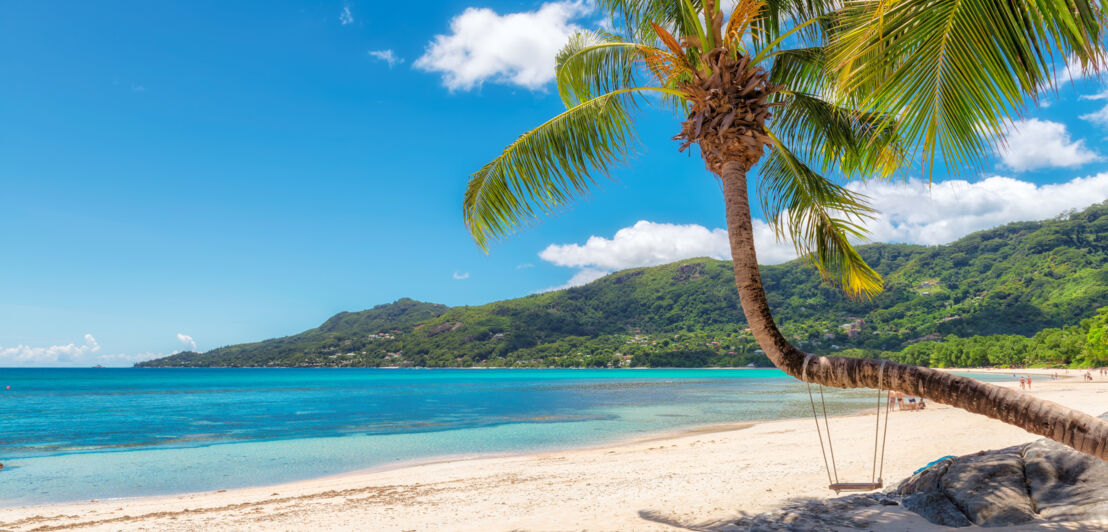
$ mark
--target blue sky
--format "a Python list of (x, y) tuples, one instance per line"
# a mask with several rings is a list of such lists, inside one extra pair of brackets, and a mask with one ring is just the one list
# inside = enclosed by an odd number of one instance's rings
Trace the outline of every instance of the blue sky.
[[(462, 225), (460, 202), (467, 177), (522, 132), (562, 109), (550, 83), (552, 54), (575, 28), (595, 28), (602, 17), (583, 2), (430, 2), (414, 10), (400, 3), (356, 2), (46, 2), (5, 3), (0, 13), (0, 183), (0, 246), (6, 258), (0, 282), (0, 365), (119, 364), (187, 348), (203, 349), (299, 332), (342, 310), (358, 310), (405, 296), (453, 305), (484, 303), (587, 280), (610, 270), (701, 255), (725, 256), (720, 189), (697, 158), (676, 152), (674, 120), (663, 111), (640, 115), (640, 153), (585, 201), (498, 244), (486, 255), (475, 246)], [(874, 224), (874, 239), (941, 244), (978, 229), (1018, 219), (1040, 219), (1108, 197), (1108, 114), (1100, 80), (1077, 78), (1028, 113), (1004, 151), (982, 172), (934, 176), (937, 184), (877, 185), (864, 189), (888, 215)], [(758, 248), (764, 263), (788, 260), (789, 247), (775, 244), (763, 226)]]

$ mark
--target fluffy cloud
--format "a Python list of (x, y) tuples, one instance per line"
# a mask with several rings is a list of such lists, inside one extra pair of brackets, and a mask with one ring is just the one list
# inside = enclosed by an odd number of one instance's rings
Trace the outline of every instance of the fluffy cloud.
[(462, 280), (467, 279), (470, 277), (470, 273), (468, 272), (461, 273), (457, 271), (453, 273), (453, 278), (456, 280)]
[(197, 344), (191, 336), (180, 333), (176, 333), (177, 340), (187, 347), (191, 350), (195, 351), (197, 348)]
[(869, 197), (872, 205), (882, 213), (867, 226), (871, 233), (871, 240), (882, 242), (902, 242), (931, 245), (948, 243), (972, 232), (1011, 222), (1046, 219), (1071, 209), (1081, 209), (1108, 198), (1108, 172), (1056, 184), (1040, 185), (1007, 177), (993, 176), (973, 183), (963, 180), (951, 180), (937, 183), (930, 187), (924, 181), (912, 180), (905, 184), (873, 182), (849, 187)]
[[(929, 187), (926, 181), (912, 180), (907, 183), (870, 182), (851, 184), (850, 189), (866, 195), (879, 214), (867, 224), (872, 241), (935, 245), (947, 243), (973, 232), (1011, 222), (1046, 219), (1071, 209), (1080, 209), (1108, 198), (1108, 172), (1056, 184), (1040, 185), (1007, 177), (993, 176), (973, 183), (963, 180), (948, 180)], [(579, 269), (566, 284), (550, 289), (561, 289), (588, 283), (611, 271), (632, 267), (658, 265), (686, 258), (705, 256), (726, 260), (730, 257), (726, 232), (723, 228), (710, 229), (696, 224), (682, 225), (640, 221), (630, 227), (619, 229), (612, 238), (592, 236), (583, 244), (550, 245), (538, 254), (542, 259), (556, 265)], [(791, 243), (777, 241), (771, 227), (762, 220), (754, 219), (755, 244), (760, 264), (776, 264), (796, 257)]]
[(413, 65), (418, 69), (442, 73), (444, 85), (452, 90), (470, 90), (488, 80), (536, 89), (553, 80), (554, 56), (565, 44), (570, 36), (581, 28), (571, 21), (592, 11), (590, 5), (580, 0), (544, 3), (538, 10), (501, 15), (488, 8), (468, 8), (450, 22), (451, 34), (437, 36), (429, 43), (425, 52)]
[(397, 64), (405, 62), (404, 60), (395, 54), (393, 50), (389, 49), (383, 50), (372, 50), (367, 53), (378, 60), (379, 60), (387, 63), (390, 69)]
[(603, 277), (611, 272), (607, 270), (592, 268), (585, 268), (578, 271), (565, 283), (559, 286), (549, 287), (538, 292), (546, 292), (565, 289), (584, 285)]
[[(138, 354), (110, 353), (103, 353), (100, 345), (92, 334), (85, 334), (81, 345), (74, 343), (44, 347), (21, 345), (13, 347), (0, 347), (0, 367), (76, 367), (97, 365), (114, 366), (129, 366), (138, 362), (168, 355), (164, 353), (147, 352)], [(196, 345), (190, 336), (178, 333), (177, 340), (195, 349)], [(180, 351), (174, 351), (168, 354), (174, 354)]]
[(1065, 124), (1035, 119), (1015, 121), (1005, 140), (1004, 146), (997, 152), (1005, 166), (1017, 171), (1023, 171), (1049, 167), (1074, 167), (1102, 159), (1099, 155), (1085, 147), (1084, 140), (1071, 140)]
[(1101, 92), (1093, 94), (1084, 94), (1079, 96), (1079, 100), (1091, 100), (1095, 101), (1108, 99), (1108, 89), (1106, 89)]
[(1055, 85), (1060, 86), (1066, 83), (1077, 81), (1089, 76), (1091, 72), (1083, 68), (1079, 59), (1076, 55), (1070, 55), (1067, 59), (1066, 63), (1063, 68), (1056, 70), (1055, 75)]
[(90, 354), (98, 352), (101, 348), (95, 338), (90, 334), (84, 334), (84, 344), (78, 345), (74, 343), (44, 347), (36, 347), (21, 345), (5, 348), (0, 346), (0, 365), (25, 366), (43, 366), (64, 363), (76, 362)]
[[(695, 224), (684, 225), (652, 222), (643, 220), (629, 227), (618, 230), (611, 239), (593, 235), (583, 244), (550, 245), (539, 253), (540, 258), (556, 265), (581, 268), (566, 284), (548, 289), (553, 290), (586, 284), (615, 270), (641, 266), (652, 266), (692, 257), (706, 256), (723, 260), (730, 259), (730, 248), (726, 230), (721, 228), (711, 229)], [(760, 263), (781, 263), (796, 257), (793, 246), (788, 243), (778, 242), (771, 227), (763, 220), (754, 220), (755, 243)]]
[(349, 6), (344, 6), (339, 16), (340, 23), (343, 25), (347, 25), (353, 23), (354, 19)]
[[(695, 224), (683, 225), (651, 222), (643, 220), (629, 227), (618, 230), (611, 239), (593, 235), (583, 244), (550, 245), (539, 254), (540, 258), (559, 266), (576, 267), (592, 267), (608, 271), (640, 266), (653, 266), (691, 257), (706, 256), (721, 259), (730, 259), (730, 251), (727, 233), (723, 228), (711, 229)], [(755, 241), (762, 262), (779, 263), (795, 257), (792, 246), (784, 247), (777, 244), (770, 226), (761, 220), (755, 220)]]
[[(1057, 89), (1063, 89), (1068, 85), (1089, 77), (1094, 73), (1082, 67), (1080, 59), (1075, 55), (1070, 55), (1067, 59), (1064, 65), (1058, 66), (1056, 65), (1054, 69), (1053, 82), (1044, 84), (1040, 86), (1040, 93), (1051, 91)], [(1102, 62), (1104, 52), (1102, 51)]]
[(1108, 126), (1108, 104), (1106, 106), (1097, 111), (1079, 116), (1080, 118), (1102, 126)]

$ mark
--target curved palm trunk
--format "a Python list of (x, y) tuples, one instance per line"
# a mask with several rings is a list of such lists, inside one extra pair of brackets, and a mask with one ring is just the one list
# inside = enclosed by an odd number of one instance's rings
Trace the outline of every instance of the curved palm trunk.
[[(869, 359), (811, 356), (802, 352), (786, 340), (775, 325), (762, 285), (755, 252), (746, 177), (750, 164), (744, 161), (727, 160), (722, 166), (721, 175), (735, 279), (742, 306), (754, 337), (773, 363), (791, 376), (801, 379), (805, 361), (810, 356), (806, 372), (807, 381), (840, 388), (877, 388), (881, 362)], [(1049, 401), (1002, 387), (928, 368), (900, 364), (889, 361), (884, 366), (883, 388), (922, 397), (1012, 424), (1032, 433), (1041, 435), (1103, 460), (1108, 460), (1108, 422)]]

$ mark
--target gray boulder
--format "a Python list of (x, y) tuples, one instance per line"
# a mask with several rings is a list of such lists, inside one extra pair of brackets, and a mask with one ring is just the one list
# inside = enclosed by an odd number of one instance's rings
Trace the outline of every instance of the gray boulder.
[(1027, 444), (941, 460), (900, 483), (888, 493), (905, 508), (919, 514), (932, 523), (955, 527), (975, 525), (990, 527), (1024, 524), (1036, 521), (1087, 521), (1108, 518), (1108, 463), (1052, 441), (1044, 439)]
[(1075, 452), (1050, 440), (1041, 440), (1027, 445), (1023, 451), (1026, 481), (1031, 498), (1035, 501), (1039, 517), (1052, 520), (1077, 520), (1093, 518), (1108, 519), (1108, 462), (1080, 453)]

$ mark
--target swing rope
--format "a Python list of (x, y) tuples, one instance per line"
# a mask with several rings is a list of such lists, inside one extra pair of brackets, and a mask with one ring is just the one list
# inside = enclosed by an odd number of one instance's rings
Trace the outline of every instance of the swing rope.
[[(837, 492), (844, 490), (860, 490), (867, 491), (883, 487), (883, 467), (887, 437), (888, 422), (891, 404), (886, 393), (885, 410), (885, 421), (883, 430), (881, 424), (881, 401), (886, 360), (882, 360), (878, 375), (877, 402), (873, 462), (871, 472), (871, 482), (867, 484), (840, 483), (837, 472), (837, 463), (835, 457), (830, 433), (829, 420), (822, 384), (818, 384), (824, 418), (824, 428), (821, 430), (810, 382), (807, 378), (807, 368), (813, 355), (807, 354), (803, 364), (801, 377), (806, 383), (822, 454), (831, 489)], [(825, 447), (822, 433), (825, 429), (827, 433), (827, 442)], [(831, 456), (828, 462), (828, 450)], [(880, 458), (877, 452), (880, 448)]]
[[(821, 451), (825, 465), (825, 470), (828, 476), (829, 484), (833, 484), (838, 483), (837, 470), (834, 466), (834, 461), (832, 457), (831, 466), (828, 464), (827, 453), (824, 445), (821, 431), (811, 388), (811, 382), (806, 379), (806, 370), (813, 354), (807, 354), (803, 365), (802, 374), (802, 379), (806, 382), (814, 419), (820, 444)], [(833, 469), (835, 470), (835, 477), (832, 481), (831, 473)], [(823, 401), (822, 388), (822, 384), (820, 388), (821, 396), (821, 402)], [(830, 434), (828, 430), (828, 443), (830, 446)], [(824, 411), (826, 411), (824, 402)], [(832, 449), (832, 456), (833, 456), (833, 447)]]
[[(875, 440), (874, 447), (873, 468), (871, 472), (871, 482), (875, 483), (881, 481), (881, 476), (877, 475), (876, 472), (878, 465), (878, 438), (881, 432), (880, 428), (881, 412), (881, 391), (883, 388), (883, 377), (886, 361), (882, 359), (879, 371), (877, 394), (877, 403), (875, 427)], [(884, 439), (882, 439), (881, 454), (881, 466), (883, 475)], [(887, 434), (888, 418), (888, 412), (886, 412), (885, 421), (885, 428)]]

